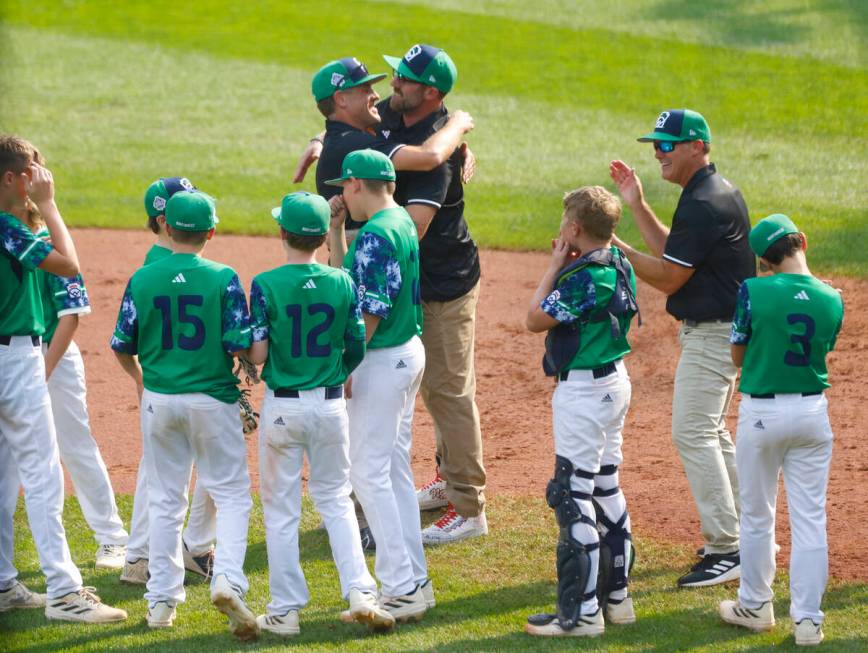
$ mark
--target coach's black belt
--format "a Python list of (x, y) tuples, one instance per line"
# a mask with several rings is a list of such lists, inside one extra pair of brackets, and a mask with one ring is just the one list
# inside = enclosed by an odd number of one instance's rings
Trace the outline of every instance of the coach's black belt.
[(731, 323), (732, 319), (712, 319), (702, 320), (684, 319), (682, 321), (685, 326), (690, 327), (695, 327), (701, 324), (718, 323)]
[[(0, 345), (9, 346), (11, 343), (12, 338), (17, 336), (0, 336)], [(30, 337), (33, 347), (40, 347), (40, 336), (31, 335)]]
[[(754, 399), (776, 399), (776, 393), (756, 394), (751, 393), (749, 396)], [(803, 397), (820, 395), (824, 391), (817, 391), (813, 392), (806, 392), (800, 393)]]
[[(329, 400), (342, 398), (343, 394), (343, 386), (325, 387), (325, 399)], [(295, 389), (278, 389), (274, 391), (274, 396), (277, 398), (299, 398), (300, 394), (299, 390)]]
[[(611, 362), (601, 366), (590, 370), (594, 379), (602, 378), (614, 373), (616, 370), (616, 362)], [(572, 370), (564, 370), (559, 375), (559, 380), (564, 381), (568, 379), (569, 373)]]

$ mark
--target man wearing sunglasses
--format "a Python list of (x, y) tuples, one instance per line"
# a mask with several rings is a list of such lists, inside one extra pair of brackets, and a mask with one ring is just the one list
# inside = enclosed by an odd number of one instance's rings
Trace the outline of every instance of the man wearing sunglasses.
[(645, 200), (642, 185), (634, 170), (621, 160), (610, 163), (610, 174), (631, 211), (651, 255), (643, 254), (619, 241), (638, 277), (667, 295), (667, 311), (682, 323), (679, 334), (682, 351), (676, 371), (672, 409), (672, 432), (699, 514), (704, 545), (700, 552), (702, 560), (677, 581), (680, 587), (701, 587), (734, 580), (740, 576), (738, 513), (738, 491), (733, 443), (725, 422), (726, 412), (733, 392), (737, 371), (730, 358), (728, 342), (738, 289), (744, 279), (755, 276), (755, 263), (748, 241), (750, 226), (747, 208), (739, 190), (717, 172), (709, 157), (711, 137), (706, 120), (694, 110), (667, 110), (659, 115), (654, 131), (637, 140), (652, 143), (664, 179), (683, 188), (670, 228), (661, 223)]

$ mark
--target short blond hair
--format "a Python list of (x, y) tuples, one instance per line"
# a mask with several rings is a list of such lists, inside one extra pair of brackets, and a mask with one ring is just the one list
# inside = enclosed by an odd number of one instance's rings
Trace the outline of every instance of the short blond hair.
[(621, 216), (622, 209), (620, 199), (601, 186), (587, 186), (565, 193), (563, 200), (564, 214), (568, 220), (579, 223), (589, 236), (595, 240), (604, 241), (611, 239)]

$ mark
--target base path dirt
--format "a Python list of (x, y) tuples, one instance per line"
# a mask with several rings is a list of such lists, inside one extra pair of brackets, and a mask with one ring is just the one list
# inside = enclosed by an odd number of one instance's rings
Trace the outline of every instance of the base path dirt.
[[(489, 497), (504, 494), (542, 496), (554, 462), (550, 408), (553, 381), (542, 374), (543, 335), (527, 333), (523, 325), (528, 301), (549, 259), (544, 253), (486, 251), (482, 253), (482, 290), (479, 304), (476, 353), (478, 385), (477, 401), (481, 415)], [(644, 325), (631, 331), (633, 352), (626, 360), (633, 385), (633, 397), (624, 432), (624, 459), (620, 474), (634, 526), (643, 535), (697, 546), (701, 544), (698, 518), (680, 462), (670, 436), (671, 404), (674, 373), (678, 356), (677, 323), (665, 313), (663, 296), (640, 282), (639, 295)], [(141, 446), (135, 390), (114, 359), (109, 344), (121, 297), (130, 274), (140, 265), (152, 240), (147, 231), (73, 230), (94, 312), (82, 320), (76, 339), (84, 354), (88, 379), (88, 400), (92, 426), (118, 493), (133, 493)], [(855, 542), (868, 541), (868, 447), (863, 433), (868, 416), (863, 383), (868, 362), (868, 281), (836, 278), (833, 284), (843, 291), (847, 310), (845, 327), (829, 360), (831, 387), (828, 393), (835, 442), (828, 498), (831, 573), (839, 579), (868, 581), (868, 562)], [(235, 267), (246, 289), (254, 275), (284, 262), (278, 239), (219, 235), (208, 245), (206, 256)], [(417, 404), (413, 463), (418, 485), (428, 480), (434, 472), (434, 438), (431, 420), (420, 399)], [(782, 548), (778, 561), (785, 566), (791, 544), (782, 490), (776, 537)], [(255, 489), (258, 485), (258, 463), (255, 437), (249, 438), (248, 457)], [(729, 426), (735, 432), (737, 400), (728, 411)], [(260, 404), (263, 387), (254, 387), (254, 402)]]

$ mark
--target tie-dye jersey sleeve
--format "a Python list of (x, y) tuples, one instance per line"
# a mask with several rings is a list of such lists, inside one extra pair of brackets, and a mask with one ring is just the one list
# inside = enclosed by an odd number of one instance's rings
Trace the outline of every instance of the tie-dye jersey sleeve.
[(574, 322), (593, 309), (596, 303), (596, 288), (590, 273), (586, 270), (580, 270), (558, 283), (554, 290), (541, 301), (541, 309), (547, 314), (558, 321), (567, 324)]
[(269, 334), (269, 323), (266, 299), (263, 290), (255, 278), (251, 283), (250, 300), (250, 320), (253, 342), (258, 342), (268, 340)]
[(83, 279), (80, 274), (73, 277), (63, 277), (55, 275), (48, 275), (48, 287), (58, 317), (74, 314), (82, 315), (92, 312), (87, 291)]
[(25, 268), (34, 269), (40, 265), (54, 248), (50, 243), (36, 236), (19, 221), (11, 215), (5, 214), (0, 214), (0, 247)]
[(348, 316), (344, 336), (344, 341), (365, 341), (366, 337), (366, 333), (364, 321), (360, 305), (358, 291), (356, 286), (350, 279), (352, 293), (348, 312)]
[(115, 330), (110, 343), (111, 348), (117, 352), (132, 355), (137, 355), (138, 318), (137, 311), (131, 289), (132, 279), (127, 285), (123, 296)]
[(224, 292), (223, 305), (222, 343), (225, 351), (230, 354), (248, 348), (252, 342), (250, 319), (246, 297), (237, 274), (233, 274)]
[(384, 319), (388, 318), (394, 301), (400, 291), (402, 282), (400, 269), (394, 248), (387, 240), (378, 235), (367, 232), (359, 236), (360, 241), (356, 247), (351, 275), (358, 287), (359, 302), (361, 311)]
[(739, 289), (737, 297), (735, 313), (733, 319), (730, 340), (731, 344), (740, 345), (745, 345), (749, 341), (752, 332), (751, 325), (751, 308), (748, 287), (747, 283), (743, 282)]

